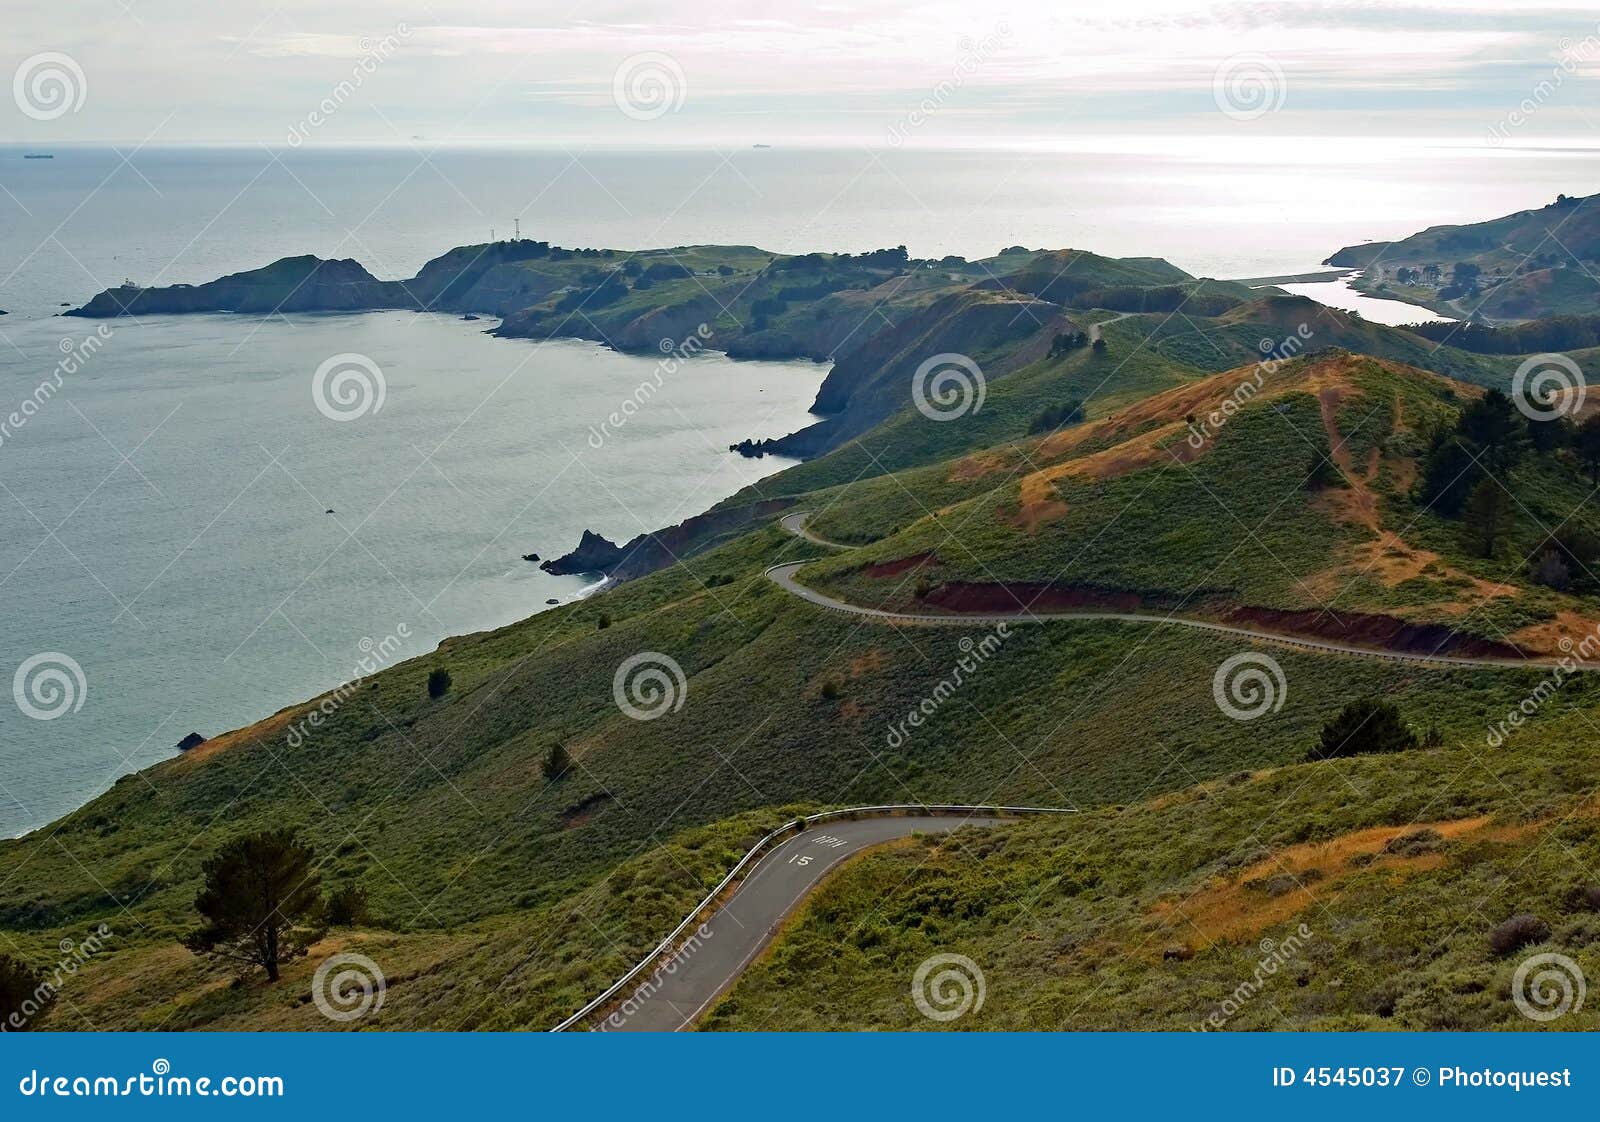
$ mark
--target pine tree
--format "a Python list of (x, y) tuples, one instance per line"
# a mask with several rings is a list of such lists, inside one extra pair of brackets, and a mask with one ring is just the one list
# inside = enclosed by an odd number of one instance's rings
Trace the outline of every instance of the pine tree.
[(235, 839), (204, 864), (205, 886), (195, 899), (195, 907), (207, 924), (182, 939), (191, 950), (264, 967), (270, 981), (278, 981), (280, 964), (304, 954), (319, 937), (322, 902), (314, 852), (299, 841), (294, 830), (262, 831)]

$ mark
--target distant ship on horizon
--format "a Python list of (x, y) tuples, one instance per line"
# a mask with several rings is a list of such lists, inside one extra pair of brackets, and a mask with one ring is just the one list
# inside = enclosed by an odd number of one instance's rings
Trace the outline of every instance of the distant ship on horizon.
[(23, 158), (28, 160), (45, 159), (53, 159), (55, 155), (48, 153), (25, 153)]

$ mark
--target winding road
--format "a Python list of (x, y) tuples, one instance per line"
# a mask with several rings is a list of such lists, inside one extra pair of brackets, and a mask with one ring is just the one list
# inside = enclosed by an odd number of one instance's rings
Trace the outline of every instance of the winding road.
[(706, 1008), (731, 985), (774, 936), (780, 924), (833, 868), (865, 849), (920, 833), (943, 833), (965, 826), (995, 826), (1006, 819), (989, 817), (911, 816), (840, 820), (814, 825), (772, 848), (736, 887), (730, 897), (653, 969), (642, 975), (593, 1027), (597, 1031), (676, 1031), (689, 1027)]
[[(1024, 607), (1004, 614), (957, 614), (943, 615), (889, 611), (851, 604), (799, 583), (795, 576), (808, 560), (774, 565), (766, 571), (768, 578), (788, 593), (824, 609), (895, 624), (959, 627), (1038, 624), (1054, 621), (1111, 621), (1145, 625), (1181, 627), (1314, 652), (1428, 666), (1482, 668), (1553, 669), (1563, 665), (1555, 660), (1516, 659), (1438, 655), (1376, 649), (1177, 616), (1092, 610), (1034, 612)], [(806, 512), (793, 512), (779, 520), (784, 529), (812, 543), (836, 549), (855, 548), (818, 537), (805, 528)], [(1578, 660), (1569, 670), (1592, 671), (1600, 668)]]

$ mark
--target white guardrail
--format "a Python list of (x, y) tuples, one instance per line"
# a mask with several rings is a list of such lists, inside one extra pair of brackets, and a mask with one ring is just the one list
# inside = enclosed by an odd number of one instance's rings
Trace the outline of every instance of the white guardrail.
[(859, 816), (965, 815), (969, 817), (1077, 813), (1075, 809), (1061, 808), (1001, 806), (896, 804), (891, 805), (856, 807), (823, 812), (793, 820), (773, 830), (758, 841), (665, 939), (613, 984), (578, 1011), (548, 1031), (559, 1032), (570, 1029), (610, 1002), (635, 979), (675, 947), (677, 942), (722, 895), (775, 841), (814, 823)]

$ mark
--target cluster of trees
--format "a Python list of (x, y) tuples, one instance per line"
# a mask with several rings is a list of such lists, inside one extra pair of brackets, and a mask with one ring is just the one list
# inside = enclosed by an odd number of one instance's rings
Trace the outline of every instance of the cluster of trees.
[(1076, 399), (1070, 399), (1057, 405), (1048, 407), (1033, 420), (1028, 430), (1030, 434), (1052, 431), (1067, 425), (1081, 423), (1084, 419), (1083, 403)]
[(1179, 285), (1142, 286), (1138, 285), (1112, 285), (1087, 288), (1070, 296), (1070, 302), (1077, 306), (1138, 313), (1183, 311), (1196, 316), (1207, 317), (1219, 316), (1244, 303), (1239, 298), (1219, 293), (1192, 292)]
[(1088, 334), (1082, 331), (1056, 333), (1053, 339), (1049, 354), (1049, 358), (1056, 358), (1073, 350), (1088, 346), (1090, 342)]
[[(1600, 485), (1600, 414), (1576, 425), (1562, 417), (1542, 421), (1526, 420), (1504, 393), (1492, 389), (1461, 411), (1454, 426), (1437, 429), (1432, 435), (1420, 469), (1416, 498), (1444, 518), (1461, 518), (1466, 543), (1478, 555), (1491, 558), (1514, 526), (1513, 503), (1506, 486), (1510, 470), (1529, 455), (1575, 461), (1596, 485)], [(1586, 566), (1591, 553), (1588, 535), (1570, 529), (1551, 547), (1569, 570), (1573, 562)], [(1546, 566), (1550, 577), (1559, 576), (1557, 564)]]
[(1481, 354), (1533, 354), (1543, 352), (1561, 352), (1600, 346), (1600, 315), (1567, 315), (1503, 326), (1491, 326), (1475, 322), (1463, 324), (1440, 321), (1406, 325), (1405, 329), (1435, 342), (1448, 342), (1451, 346)]

